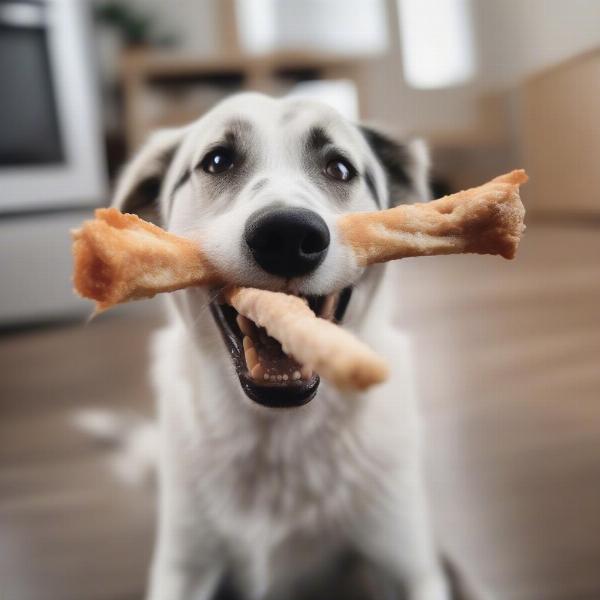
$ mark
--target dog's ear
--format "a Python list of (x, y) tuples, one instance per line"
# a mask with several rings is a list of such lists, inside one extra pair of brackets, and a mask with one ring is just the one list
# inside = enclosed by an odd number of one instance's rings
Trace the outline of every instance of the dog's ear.
[(157, 222), (160, 215), (158, 201), (164, 177), (167, 170), (185, 133), (185, 128), (171, 128), (157, 131), (150, 136), (148, 140), (124, 168), (118, 180), (113, 199), (111, 204), (123, 212), (136, 213), (151, 221)]
[(430, 164), (429, 152), (423, 140), (415, 139), (405, 142), (399, 142), (369, 127), (360, 125), (361, 132), (386, 173), (390, 206), (421, 201), (427, 201), (431, 199), (429, 176)]

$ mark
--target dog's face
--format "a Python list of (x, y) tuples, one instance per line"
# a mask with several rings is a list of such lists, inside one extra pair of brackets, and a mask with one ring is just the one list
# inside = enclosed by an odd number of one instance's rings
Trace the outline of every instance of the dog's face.
[[(189, 127), (157, 133), (127, 168), (117, 190), (115, 204), (128, 213), (158, 201), (161, 225), (173, 233), (196, 240), (227, 282), (287, 292), (306, 297), (315, 313), (341, 323), (355, 286), (364, 277), (350, 250), (340, 242), (335, 221), (342, 213), (386, 209), (393, 202), (414, 202), (427, 196), (427, 157), (421, 145), (401, 146), (372, 131), (349, 122), (328, 106), (305, 100), (277, 100), (257, 94), (242, 94), (226, 100)], [(282, 352), (280, 345), (255, 325), (215, 299), (212, 303), (212, 312), (245, 393), (253, 400), (271, 407), (304, 404), (316, 394), (320, 379)]]

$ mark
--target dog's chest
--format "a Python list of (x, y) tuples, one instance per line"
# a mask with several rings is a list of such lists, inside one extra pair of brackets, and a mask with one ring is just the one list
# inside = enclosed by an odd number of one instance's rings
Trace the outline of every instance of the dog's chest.
[(238, 563), (242, 580), (252, 587), (265, 577), (286, 578), (315, 567), (337, 552), (344, 544), (349, 525), (355, 520), (357, 511), (372, 487), (370, 469), (358, 436), (347, 423), (327, 422), (317, 425), (293, 422), (270, 423), (230, 438), (206, 439), (205, 456), (201, 469), (202, 501), (219, 536), (228, 542), (229, 550)]
[(264, 422), (256, 422), (241, 433), (215, 436), (209, 434), (205, 440), (201, 467), (204, 502), (208, 501), (214, 514), (214, 522), (225, 534), (231, 534), (233, 539), (239, 539), (240, 532), (246, 532), (248, 536), (281, 540), (297, 532), (309, 537), (313, 531), (321, 536), (327, 532), (332, 535), (343, 526), (370, 487), (369, 457), (361, 443), (359, 435), (352, 429), (352, 420), (345, 416), (329, 414), (326, 418), (292, 417)]

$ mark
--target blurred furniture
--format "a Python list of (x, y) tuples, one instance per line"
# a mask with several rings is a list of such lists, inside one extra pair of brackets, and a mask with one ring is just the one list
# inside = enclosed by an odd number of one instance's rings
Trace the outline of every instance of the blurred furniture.
[(548, 215), (600, 216), (600, 170), (597, 165), (600, 151), (600, 49), (573, 59), (530, 78), (524, 85), (522, 92), (522, 139), (524, 151), (524, 164), (531, 176), (531, 182), (527, 191), (528, 209)]
[(74, 0), (57, 0), (53, 2), (29, 2), (22, 0), (0, 2), (0, 186), (0, 214), (8, 212), (16, 213), (39, 209), (93, 206), (103, 195), (105, 188), (97, 96), (89, 52), (91, 34), (88, 21), (89, 15), (84, 3)]
[(356, 79), (360, 59), (354, 57), (305, 52), (279, 52), (256, 56), (242, 54), (206, 57), (148, 50), (133, 51), (123, 53), (121, 67), (122, 79), (125, 98), (125, 115), (127, 140), (130, 151), (136, 148), (151, 131), (159, 127), (180, 125), (196, 119), (222, 98), (235, 91), (252, 90), (278, 95), (288, 90), (297, 82), (322, 79)]
[(37, 1), (11, 0), (0, 3), (0, 169), (0, 270), (2, 277), (0, 288), (0, 326), (65, 317), (89, 309), (73, 296), (70, 280), (71, 262), (69, 229), (76, 226), (104, 199), (106, 186), (97, 97), (90, 54), (89, 5), (75, 0)]
[(90, 303), (79, 298), (73, 293), (71, 277), (72, 266), (70, 230), (80, 226), (83, 220), (92, 216), (91, 210), (83, 210), (36, 212), (23, 216), (0, 216), (0, 272), (2, 276), (0, 287), (0, 327), (12, 326), (68, 318), (78, 315), (84, 318), (92, 312)]

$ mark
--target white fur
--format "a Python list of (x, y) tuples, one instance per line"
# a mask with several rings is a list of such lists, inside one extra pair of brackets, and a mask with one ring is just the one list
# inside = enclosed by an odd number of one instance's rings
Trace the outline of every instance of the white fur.
[[(251, 402), (241, 389), (208, 307), (209, 293), (199, 288), (175, 292), (167, 298), (170, 323), (153, 341), (153, 375), (160, 406), (160, 519), (148, 600), (208, 600), (226, 570), (251, 600), (271, 598), (293, 589), (299, 578), (308, 578), (341, 550), (354, 548), (407, 588), (409, 600), (448, 600), (447, 586), (439, 568), (424, 497), (410, 353), (407, 339), (392, 327), (391, 312), (395, 293), (380, 266), (364, 274), (335, 236), (334, 220), (342, 211), (375, 210), (372, 199), (362, 182), (344, 206), (333, 204), (324, 191), (310, 182), (301, 168), (295, 140), (316, 120), (325, 122), (356, 163), (372, 165), (379, 194), (386, 198), (385, 174), (358, 130), (330, 109), (307, 101), (275, 100), (254, 94), (239, 96), (225, 102), (192, 125), (155, 136), (125, 172), (116, 198), (121, 206), (140, 178), (161, 168), (161, 156), (177, 143), (178, 149), (165, 174), (161, 198), (162, 223), (170, 230), (198, 241), (221, 270), (234, 282), (283, 290), (285, 283), (261, 271), (242, 250), (241, 238), (245, 221), (254, 210), (274, 201), (314, 209), (326, 220), (333, 234), (329, 256), (313, 275), (293, 280), (286, 289), (304, 293), (327, 293), (350, 283), (357, 284), (343, 325), (388, 359), (393, 368), (389, 381), (365, 393), (343, 394), (322, 381), (316, 398), (300, 409), (267, 409)], [(208, 142), (219, 134), (227, 120), (240, 117), (251, 121), (259, 158), (254, 176), (235, 196), (207, 203), (202, 180), (194, 176), (172, 196), (173, 187), (183, 172), (199, 162)], [(418, 192), (425, 194), (426, 158), (420, 146), (415, 153), (422, 166), (414, 181)], [(256, 196), (249, 191), (258, 177), (269, 177), (269, 185)], [(285, 126), (279, 117), (293, 107), (300, 115)]]

